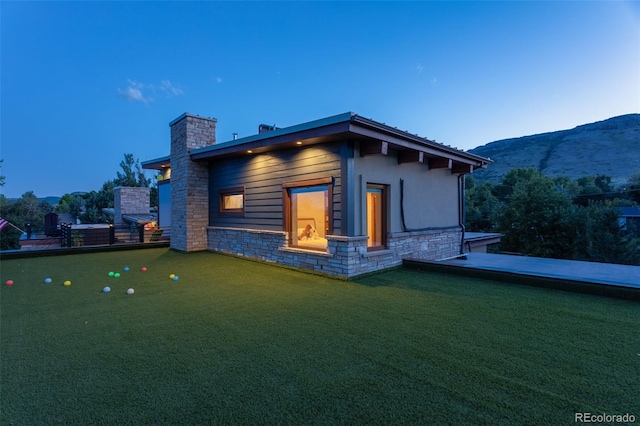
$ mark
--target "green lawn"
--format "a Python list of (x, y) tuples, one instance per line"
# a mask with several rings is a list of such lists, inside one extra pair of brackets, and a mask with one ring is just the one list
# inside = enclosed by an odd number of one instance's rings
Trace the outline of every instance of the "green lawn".
[[(640, 306), (637, 302), (402, 269), (347, 282), (212, 253), (181, 254), (165, 249), (155, 249), (1, 261), (1, 353), (1, 425), (56, 424), (444, 424), (573, 424), (575, 412), (633, 414), (640, 419)], [(121, 272), (121, 278), (108, 278), (108, 271)], [(181, 278), (176, 283), (168, 278), (173, 272)], [(16, 281), (13, 286), (3, 285), (8, 278)], [(135, 288), (135, 295), (126, 295), (126, 289)], [(111, 293), (101, 292), (109, 284)]]

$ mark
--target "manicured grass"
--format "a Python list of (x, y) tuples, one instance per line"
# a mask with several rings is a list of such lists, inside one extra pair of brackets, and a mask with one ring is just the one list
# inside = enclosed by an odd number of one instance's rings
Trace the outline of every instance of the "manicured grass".
[[(181, 254), (165, 249), (157, 249), (1, 261), (1, 322), (1, 424), (338, 424), (574, 424), (574, 412), (632, 414), (640, 418), (640, 305), (636, 302), (403, 269), (346, 282), (212, 253)], [(108, 271), (121, 272), (121, 278), (107, 278)], [(171, 272), (180, 276), (178, 283), (168, 279)], [(10, 287), (3, 284), (9, 278), (16, 282)], [(42, 282), (47, 276), (54, 280), (50, 285)], [(112, 293), (100, 292), (108, 284)], [(125, 294), (131, 286), (136, 294)]]

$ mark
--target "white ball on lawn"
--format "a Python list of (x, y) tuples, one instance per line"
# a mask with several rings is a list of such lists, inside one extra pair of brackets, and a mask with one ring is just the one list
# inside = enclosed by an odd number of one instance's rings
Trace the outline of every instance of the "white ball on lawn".
[(129, 288), (127, 291), (127, 294), (132, 295), (130, 294), (134, 294), (134, 290), (133, 288)]
[(103, 292), (107, 293), (111, 291), (110, 287), (106, 286), (108, 287), (104, 287)]

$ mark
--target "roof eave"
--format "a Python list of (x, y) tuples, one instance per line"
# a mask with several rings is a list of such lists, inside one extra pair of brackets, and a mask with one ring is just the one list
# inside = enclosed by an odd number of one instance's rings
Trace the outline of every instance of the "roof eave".
[[(192, 150), (189, 157), (194, 161), (205, 161), (217, 158), (237, 155), (249, 151), (256, 153), (293, 146), (302, 142), (307, 146), (312, 144), (327, 142), (340, 139), (348, 139), (361, 138), (381, 140), (398, 149), (422, 151), (426, 156), (447, 158), (459, 163), (471, 165), (474, 169), (486, 167), (492, 160), (433, 141), (358, 115), (348, 112), (317, 120), (239, 139)], [(170, 157), (166, 156), (154, 160), (150, 160), (142, 163), (143, 168), (160, 170), (166, 167), (170, 161)]]
[[(447, 157), (455, 161), (474, 165), (475, 168), (484, 167), (494, 161), (487, 158), (470, 153), (438, 143), (422, 137), (398, 129), (357, 115), (352, 118), (352, 125), (350, 131), (364, 136), (382, 139), (397, 147), (419, 150), (431, 155)], [(380, 138), (379, 133), (382, 133), (386, 137)]]
[(212, 159), (218, 157), (232, 155), (250, 150), (255, 152), (272, 148), (281, 148), (289, 145), (293, 146), (296, 142), (306, 140), (317, 140), (318, 143), (330, 137), (347, 133), (353, 113), (348, 112), (323, 119), (281, 129), (240, 139), (193, 150), (190, 153), (190, 158), (195, 161)]
[(161, 170), (168, 167), (170, 164), (170, 155), (161, 157), (143, 162), (142, 161), (141, 165), (143, 169), (156, 170)]

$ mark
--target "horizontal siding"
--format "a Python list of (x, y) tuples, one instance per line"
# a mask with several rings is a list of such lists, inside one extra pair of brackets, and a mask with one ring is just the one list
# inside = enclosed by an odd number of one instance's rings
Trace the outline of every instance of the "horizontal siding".
[[(340, 143), (325, 145), (319, 145), (307, 148), (300, 148), (246, 156), (212, 162), (209, 166), (210, 212), (209, 225), (281, 231), (283, 228), (283, 183), (330, 177), (334, 177), (333, 196), (333, 222), (334, 232), (339, 233), (341, 229), (341, 198), (342, 184), (340, 174), (341, 168)], [(219, 215), (219, 206), (218, 191), (235, 187), (245, 187), (245, 212), (243, 217)]]

